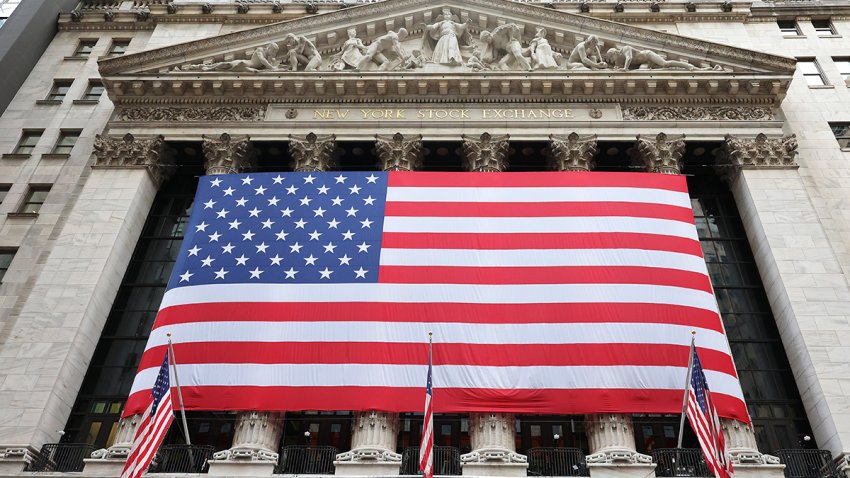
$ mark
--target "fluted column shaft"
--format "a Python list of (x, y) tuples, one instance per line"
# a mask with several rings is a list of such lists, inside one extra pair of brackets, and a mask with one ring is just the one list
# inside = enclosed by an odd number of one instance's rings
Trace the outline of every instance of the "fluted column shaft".
[(634, 430), (631, 416), (623, 414), (593, 414), (586, 416), (586, 430), (591, 453), (586, 457), (587, 463), (652, 463), (651, 457), (636, 452)]

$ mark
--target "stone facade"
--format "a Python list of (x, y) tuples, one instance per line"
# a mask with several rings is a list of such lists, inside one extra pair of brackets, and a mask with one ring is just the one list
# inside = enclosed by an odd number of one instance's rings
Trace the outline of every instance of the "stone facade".
[[(373, 141), (382, 170), (421, 170), (428, 141), (455, 141), (468, 171), (506, 171), (512, 144), (524, 141), (547, 142), (549, 169), (589, 172), (606, 153), (599, 144), (629, 147), (634, 170), (681, 174), (688, 144), (714, 145), (719, 173), (728, 182), (741, 216), (817, 445), (847, 463), (850, 451), (850, 152), (840, 149), (829, 123), (850, 123), (848, 77), (850, 7), (787, 1), (756, 2), (614, 1), (541, 3), (474, 0), (448, 2), (460, 21), (469, 20), (475, 33), (505, 39), (500, 58), (470, 57), (475, 44), (463, 49), (463, 65), (420, 65), (412, 57), (392, 67), (368, 63), (365, 72), (330, 68), (351, 26), (366, 44), (421, 23), (433, 24), (440, 11), (411, 0), (391, 0), (347, 10), (334, 3), (311, 4), (311, 12), (299, 3), (254, 4), (187, 2), (115, 2), (116, 8), (84, 1), (73, 14), (61, 14), (55, 37), (0, 119), (0, 186), (10, 186), (0, 205), (0, 251), (16, 252), (0, 286), (0, 474), (16, 476), (40, 445), (59, 441), (158, 188), (174, 171), (174, 146), (188, 141), (202, 145), (209, 174), (237, 173), (257, 167), (254, 144), (272, 141), (287, 142), (294, 171), (323, 171), (336, 166), (338, 142)], [(588, 438), (594, 474), (652, 475), (651, 465), (635, 449), (631, 418), (623, 415), (588, 415)], [(239, 474), (234, 453), (247, 450), (252, 460), (273, 462), (282, 428), (278, 414), (241, 411), (233, 447), (220, 461), (236, 464), (222, 473)], [(313, 73), (302, 63), (291, 71), (252, 71), (258, 48), (291, 32), (305, 38), (323, 60)], [(359, 415), (350, 458), (366, 450), (396, 464), (396, 414)], [(768, 450), (756, 450), (746, 425), (731, 422), (724, 425), (736, 458), (749, 475), (774, 476), (778, 469)], [(477, 434), (475, 447), (503, 453), (504, 462), (522, 463), (509, 439), (515, 416), (484, 413), (473, 415), (469, 428), (507, 431), (503, 436)], [(509, 57), (512, 31), (518, 32), (523, 48), (530, 48), (541, 25), (556, 68)], [(615, 68), (587, 66), (581, 52), (592, 46), (591, 35), (596, 35), (616, 66), (630, 46), (641, 60)], [(38, 214), (17, 213), (32, 185), (52, 185)], [(113, 446), (94, 458), (120, 460), (135, 418), (125, 419)], [(791, 58), (816, 59), (824, 85), (810, 85)], [(54, 154), (56, 140), (68, 131), (81, 133), (70, 154)], [(42, 132), (32, 152), (16, 155), (16, 147), (23, 132)], [(56, 80), (73, 80), (64, 99), (44, 101)], [(782, 35), (775, 18), (796, 19), (800, 35)], [(102, 80), (108, 92), (97, 100), (83, 99), (88, 88)], [(832, 34), (816, 31), (810, 19), (831, 16)], [(90, 54), (75, 54), (80, 40), (96, 40)], [(500, 475), (515, 473), (483, 465), (475, 473)], [(115, 41), (129, 41), (126, 55), (113, 54)], [(412, 53), (416, 39), (399, 40)]]

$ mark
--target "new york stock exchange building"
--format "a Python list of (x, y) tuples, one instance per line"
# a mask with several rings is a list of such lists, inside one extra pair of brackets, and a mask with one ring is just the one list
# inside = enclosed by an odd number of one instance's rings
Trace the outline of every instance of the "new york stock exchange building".
[[(707, 372), (711, 390), (735, 389), (747, 413), (721, 416), (722, 431), (736, 474), (749, 477), (850, 478), (850, 82), (850, 4), (841, 0), (569, 0), (557, 1), (463, 0), (300, 3), (259, 0), (83, 0), (73, 11), (60, 14), (54, 37), (0, 120), (0, 476), (120, 476), (142, 413), (131, 410), (137, 371), (159, 369), (165, 348), (148, 361), (148, 340), (164, 340), (153, 324), (172, 284), (184, 286), (194, 274), (178, 269), (184, 237), (219, 255), (197, 254), (222, 281), (253, 268), (252, 277), (304, 278), (312, 257), (230, 257), (220, 234), (247, 234), (233, 218), (242, 193), (209, 199), (223, 224), (215, 231), (189, 217), (214, 185), (251, 188), (248, 206), (285, 199), (288, 186), (301, 201), (338, 201), (351, 215), (371, 204), (359, 187), (376, 177), (392, 186), (418, 178), (475, 177), (488, 184), (519, 178), (591, 182), (610, 177), (638, 188), (681, 183), (700, 267), (704, 262), (722, 321), (719, 350), (732, 351), (727, 381)], [(178, 413), (148, 472), (163, 475), (207, 474), (228, 476), (313, 475), (386, 476), (419, 474), (428, 336), (423, 332), (416, 357), (416, 406), (336, 409), (324, 405), (354, 399), (388, 403), (384, 390), (350, 392), (337, 386), (372, 382), (356, 372), (368, 348), (329, 368), (338, 355), (304, 326), (276, 354), (295, 364), (319, 363), (308, 375), (328, 390), (299, 398), (298, 406), (278, 406), (273, 394), (243, 390), (249, 407), (188, 405), (184, 423)], [(564, 386), (562, 414), (527, 404), (518, 390), (514, 409), (473, 403), (440, 409), (452, 339), (436, 329), (434, 340), (434, 471), (435, 475), (645, 477), (711, 477), (690, 424), (680, 431), (680, 413), (654, 400), (589, 399)], [(228, 374), (237, 353), (258, 354), (268, 345), (244, 343), (241, 311), (224, 303), (233, 321), (209, 325), (222, 366), (180, 370), (187, 405), (193, 403), (191, 388), (204, 375)], [(325, 234), (321, 246), (341, 267), (354, 254), (333, 252), (352, 236), (320, 207), (300, 220), (281, 204), (264, 234)], [(645, 365), (663, 365), (671, 347), (651, 343), (653, 326), (625, 314), (604, 325), (624, 338), (607, 346)], [(610, 387), (651, 387), (655, 376), (625, 377), (602, 369), (587, 380)], [(681, 361), (664, 397), (682, 397), (691, 328), (682, 326)], [(541, 333), (511, 356), (519, 364), (547, 355), (553, 338)], [(649, 258), (680, 232), (672, 226), (635, 239)], [(672, 206), (633, 207), (619, 188), (607, 200), (643, 218), (668, 213)], [(352, 196), (323, 198), (324, 178), (348, 178)], [(519, 235), (501, 238), (515, 251), (547, 249)], [(464, 262), (462, 238), (454, 237), (440, 258)], [(515, 207), (507, 199), (487, 209), (494, 225)], [(191, 357), (191, 348), (174, 328), (175, 361)], [(635, 301), (687, 303), (690, 292), (659, 299), (654, 292)], [(560, 265), (583, 265), (581, 254), (565, 250)], [(544, 217), (554, 208), (545, 196), (535, 201)], [(466, 280), (445, 266), (442, 282)], [(706, 345), (705, 368), (720, 354)], [(396, 203), (393, 210), (418, 210), (414, 203)], [(424, 279), (421, 294), (441, 293)], [(301, 289), (316, 296), (319, 278)], [(343, 336), (342, 325), (326, 330), (328, 337)], [(444, 197), (464, 216), (462, 200)], [(712, 334), (698, 331), (697, 347)], [(653, 273), (634, 280), (652, 285)], [(503, 280), (484, 271), (482, 280)], [(510, 271), (516, 281), (528, 271)]]

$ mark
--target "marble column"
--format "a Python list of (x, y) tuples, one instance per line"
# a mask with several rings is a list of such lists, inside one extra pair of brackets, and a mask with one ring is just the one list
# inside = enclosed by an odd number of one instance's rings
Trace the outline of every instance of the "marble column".
[[(653, 464), (650, 456), (641, 454), (636, 451), (633, 425), (631, 415), (610, 413), (586, 415), (586, 430), (591, 454), (586, 457), (587, 464), (605, 464), (609, 465), (624, 464)], [(590, 472), (593, 476), (593, 467)]]
[(290, 154), (293, 159), (291, 166), (294, 172), (326, 171), (332, 169), (335, 163), (334, 153), (336, 148), (335, 135), (318, 136), (311, 132), (303, 139), (289, 135), (289, 150)]
[[(472, 451), (461, 456), (463, 475), (472, 476), (527, 476), (527, 457), (516, 453), (515, 440), (516, 419), (514, 414), (506, 413), (471, 413), (469, 419), (469, 433)], [(508, 169), (509, 135), (493, 136), (486, 132), (478, 138), (463, 136), (462, 149), (465, 169), (472, 172), (503, 172)]]
[(667, 174), (681, 174), (684, 165), (683, 156), (685, 149), (685, 134), (669, 136), (662, 132), (653, 139), (638, 135), (633, 151), (633, 163), (643, 168), (648, 172)]
[(550, 134), (549, 153), (550, 166), (553, 170), (560, 171), (583, 172), (592, 171), (595, 167), (595, 156), (598, 150), (597, 139), (597, 135), (589, 135), (581, 136), (574, 132), (566, 136)]

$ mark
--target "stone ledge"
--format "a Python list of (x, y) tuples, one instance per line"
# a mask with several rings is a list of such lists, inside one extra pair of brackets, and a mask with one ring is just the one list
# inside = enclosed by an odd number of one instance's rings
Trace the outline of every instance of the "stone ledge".
[(209, 460), (209, 467), (208, 476), (271, 476), (277, 463), (270, 461), (257, 461), (213, 460)]
[(654, 478), (655, 474), (656, 464), (616, 464), (588, 463), (587, 466), (591, 478)]
[(41, 100), (36, 100), (35, 104), (38, 105), (61, 105), (63, 102), (63, 100), (47, 99), (39, 99)]
[(75, 99), (77, 100), (73, 100), (73, 104), (76, 105), (95, 105), (99, 104), (99, 99), (95, 100), (87, 99)]
[(505, 463), (469, 462), (461, 464), (463, 476), (509, 477), (527, 477), (528, 463)]
[(362, 461), (357, 462), (353, 461), (344, 462), (342, 461), (334, 461), (336, 476), (395, 476), (400, 474), (400, 470), (401, 462)]
[(36, 218), (38, 217), (38, 213), (29, 212), (11, 212), (7, 213), (7, 218)]
[(66, 56), (62, 58), (65, 61), (87, 61), (89, 58), (89, 56)]
[(4, 153), (2, 156), (3, 159), (28, 159), (32, 157), (32, 155), (30, 154), (8, 153)]
[(50, 153), (48, 154), (42, 154), (41, 159), (50, 160), (58, 160), (56, 159), (62, 160), (71, 158), (69, 153)]

